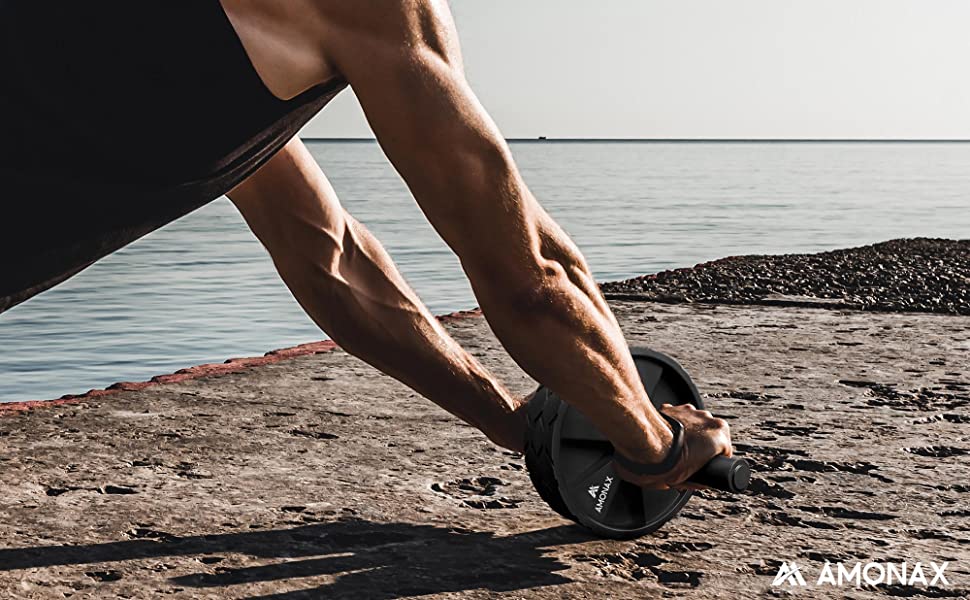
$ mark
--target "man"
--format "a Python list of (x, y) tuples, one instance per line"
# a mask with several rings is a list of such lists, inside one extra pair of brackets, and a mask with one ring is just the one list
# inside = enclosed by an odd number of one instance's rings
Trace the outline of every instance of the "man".
[[(324, 175), (294, 133), (345, 85), (352, 87), (379, 142), (433, 226), (459, 257), (487, 321), (514, 360), (528, 373), (580, 409), (633, 465), (674, 464), (662, 473), (641, 476), (622, 468), (619, 474), (641, 485), (678, 486), (714, 456), (731, 452), (727, 423), (688, 406), (665, 407), (665, 414), (685, 425), (685, 444), (671, 453), (673, 432), (646, 396), (619, 328), (578, 249), (534, 199), (517, 171), (505, 141), (465, 80), (456, 29), (445, 0), (203, 0), (137, 3), (21, 2), (0, 0), (0, 57), (14, 74), (0, 88), (0, 120), (9, 131), (0, 145), (0, 179), (11, 203), (36, 196), (38, 202), (22, 204), (27, 214), (8, 221), (3, 257), (21, 257), (3, 266), (0, 311), (76, 273), (101, 256), (225, 193), (272, 256), (280, 275), (306, 312), (337, 344), (483, 431), (495, 444), (521, 451), (525, 433), (524, 405), (448, 335), (404, 281), (378, 241), (343, 209)], [(85, 153), (59, 154), (36, 131), (84, 145)], [(128, 138), (126, 122), (151, 128), (150, 142)]]

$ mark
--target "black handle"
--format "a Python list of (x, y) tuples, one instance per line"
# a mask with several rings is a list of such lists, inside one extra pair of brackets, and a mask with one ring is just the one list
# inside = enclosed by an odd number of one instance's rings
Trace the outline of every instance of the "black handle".
[(728, 492), (739, 493), (747, 489), (750, 479), (750, 466), (744, 458), (731, 458), (724, 456), (718, 456), (709, 461), (703, 468), (688, 479), (689, 482)]

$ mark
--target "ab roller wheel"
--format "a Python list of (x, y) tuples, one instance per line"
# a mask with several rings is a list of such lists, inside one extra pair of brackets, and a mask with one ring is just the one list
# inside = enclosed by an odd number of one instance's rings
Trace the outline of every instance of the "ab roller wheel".
[[(529, 428), (525, 457), (531, 479), (540, 496), (558, 513), (585, 526), (600, 536), (619, 539), (639, 537), (655, 530), (677, 514), (691, 496), (691, 491), (645, 489), (620, 479), (613, 467), (613, 446), (581, 413), (561, 400), (556, 393), (540, 386), (527, 406)], [(655, 406), (689, 404), (703, 408), (701, 397), (691, 379), (678, 363), (666, 355), (644, 348), (632, 348), (631, 352), (646, 392)], [(711, 461), (688, 481), (727, 491), (740, 492), (747, 487), (750, 475), (748, 464), (744, 460), (720, 456)]]

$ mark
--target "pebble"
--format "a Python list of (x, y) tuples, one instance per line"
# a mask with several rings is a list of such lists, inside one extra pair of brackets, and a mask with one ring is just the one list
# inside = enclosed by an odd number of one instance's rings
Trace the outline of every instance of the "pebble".
[(868, 246), (810, 254), (732, 256), (686, 269), (677, 269), (615, 282), (604, 283), (601, 287), (606, 295), (635, 295), (644, 299), (668, 302), (735, 303), (763, 303), (773, 296), (798, 297), (836, 301), (848, 308), (892, 312), (922, 312), (970, 315), (970, 240), (913, 238), (893, 240)]

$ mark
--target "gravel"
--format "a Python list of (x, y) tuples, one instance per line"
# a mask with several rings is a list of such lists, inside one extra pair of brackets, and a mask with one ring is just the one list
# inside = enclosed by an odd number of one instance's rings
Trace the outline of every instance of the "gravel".
[(970, 315), (970, 240), (914, 238), (893, 240), (872, 245), (812, 254), (757, 255), (733, 256), (687, 268), (665, 271), (628, 280), (601, 284), (606, 297), (639, 299), (673, 303), (691, 303), (824, 305), (839, 308), (896, 312), (922, 312)]

